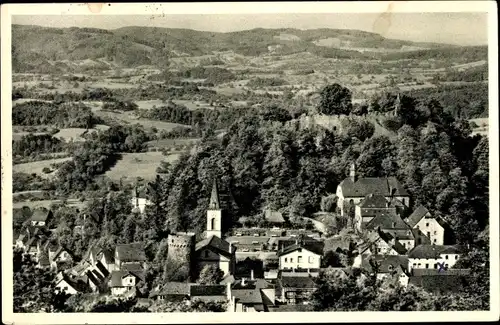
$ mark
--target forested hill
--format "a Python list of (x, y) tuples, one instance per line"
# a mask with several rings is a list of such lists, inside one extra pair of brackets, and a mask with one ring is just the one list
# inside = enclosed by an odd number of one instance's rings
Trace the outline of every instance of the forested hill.
[[(389, 54), (406, 56), (430, 50), (443, 52), (445, 56), (460, 52), (461, 47), (431, 43), (419, 43), (385, 38), (377, 34), (355, 30), (319, 29), (309, 30), (287, 29), (257, 29), (226, 33), (220, 33), (180, 29), (144, 27), (126, 27), (113, 30), (107, 30), (92, 28), (56, 28), (26, 25), (12, 25), (13, 67), (15, 72), (25, 72), (36, 66), (62, 64), (67, 60), (98, 60), (103, 65), (111, 63), (126, 67), (150, 64), (163, 68), (167, 57), (204, 55), (227, 51), (246, 56), (255, 56), (272, 53), (278, 55), (305, 52), (309, 52), (323, 58), (344, 58), (348, 59), (379, 58)], [(476, 51), (472, 54), (478, 56), (477, 60), (484, 60), (484, 54)]]

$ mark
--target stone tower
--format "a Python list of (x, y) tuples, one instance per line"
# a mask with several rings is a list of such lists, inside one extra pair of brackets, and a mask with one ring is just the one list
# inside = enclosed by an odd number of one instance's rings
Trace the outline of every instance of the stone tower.
[(181, 267), (185, 272), (184, 276), (188, 277), (186, 278), (192, 277), (192, 273), (195, 268), (193, 265), (193, 261), (195, 248), (195, 233), (191, 232), (179, 232), (177, 233), (168, 235), (168, 264), (174, 267)]
[(220, 200), (218, 187), (217, 180), (214, 180), (209, 205), (207, 212), (207, 218), (206, 237), (208, 238), (213, 235), (221, 238), (222, 234), (222, 210), (220, 204)]

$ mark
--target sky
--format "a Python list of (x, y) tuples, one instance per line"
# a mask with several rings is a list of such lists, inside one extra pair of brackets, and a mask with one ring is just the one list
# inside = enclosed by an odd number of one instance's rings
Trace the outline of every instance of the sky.
[(183, 14), (167, 15), (47, 15), (22, 15), (12, 16), (12, 24), (38, 25), (53, 27), (91, 27), (107, 29), (114, 29), (127, 26), (145, 26), (154, 27), (185, 28), (203, 31), (226, 32), (252, 29), (257, 28), (287, 28), (310, 29), (322, 28), (345, 29), (354, 29), (377, 33), (387, 38), (423, 42), (432, 42), (462, 45), (486, 45), (488, 41), (487, 18), (487, 13), (462, 12), (448, 13), (441, 12), (437, 13), (385, 13), (381, 14), (369, 13), (360, 14), (348, 13), (316, 14), (198, 14), (189, 15)]

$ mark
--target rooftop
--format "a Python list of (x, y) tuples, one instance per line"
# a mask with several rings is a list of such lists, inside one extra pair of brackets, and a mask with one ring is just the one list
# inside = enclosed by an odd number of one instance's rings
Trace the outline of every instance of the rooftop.
[(349, 177), (343, 180), (339, 185), (342, 189), (342, 193), (344, 197), (364, 197), (370, 194), (377, 194), (385, 196), (408, 196), (407, 192), (395, 177), (365, 177), (359, 178), (353, 182), (353, 180)]
[(142, 242), (135, 242), (137, 243), (125, 244), (121, 244), (116, 246), (116, 253), (121, 263), (122, 262), (132, 262), (136, 261), (139, 262), (146, 261), (146, 256), (144, 250), (144, 246)]
[(459, 254), (463, 252), (462, 248), (456, 245), (435, 245), (426, 244), (422, 245), (419, 245), (413, 248), (408, 254), (408, 258), (439, 258), (441, 254)]
[(203, 296), (226, 296), (226, 285), (201, 285), (195, 284), (197, 285), (191, 285), (190, 288), (190, 296), (192, 297)]
[(383, 195), (370, 193), (360, 202), (359, 206), (362, 208), (387, 208), (389, 203), (388, 201)]
[(211, 248), (217, 252), (225, 256), (230, 256), (233, 254), (230, 250), (230, 244), (225, 240), (219, 238), (219, 237), (215, 236), (211, 236), (208, 238), (204, 239), (196, 244), (195, 249), (197, 251), (207, 247)]
[(429, 211), (423, 206), (421, 205), (417, 207), (413, 212), (407, 219), (407, 223), (412, 229), (424, 216), (429, 215), (430, 215)]
[(33, 221), (42, 222), (46, 222), (51, 212), (50, 210), (40, 209), (36, 209), (33, 213), (31, 217), (32, 222)]
[(324, 243), (319, 241), (299, 241), (297, 242), (296, 242), (291, 245), (285, 247), (281, 250), (278, 252), (278, 256), (282, 256), (290, 253), (300, 249), (304, 249), (318, 255), (323, 255)]
[(265, 219), (269, 222), (276, 223), (284, 223), (285, 221), (285, 219), (283, 217), (281, 212), (272, 210), (271, 209), (267, 209), (264, 211), (264, 215)]

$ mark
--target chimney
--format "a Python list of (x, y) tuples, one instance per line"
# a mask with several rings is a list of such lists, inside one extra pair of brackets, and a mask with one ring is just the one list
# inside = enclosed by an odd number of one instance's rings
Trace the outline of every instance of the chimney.
[(233, 253), (232, 246), (232, 242), (229, 242), (229, 253), (232, 254)]
[(251, 275), (251, 279), (253, 282), (254, 278), (254, 271), (252, 268), (250, 273)]
[(244, 278), (242, 278), (241, 283), (242, 287), (245, 287), (247, 283), (246, 284), (246, 279)]

